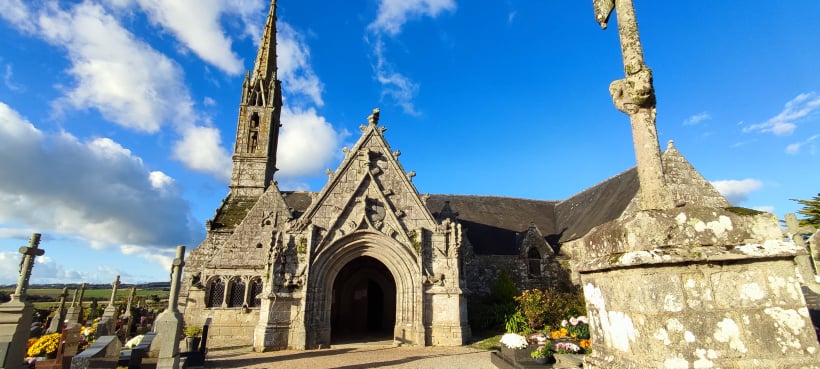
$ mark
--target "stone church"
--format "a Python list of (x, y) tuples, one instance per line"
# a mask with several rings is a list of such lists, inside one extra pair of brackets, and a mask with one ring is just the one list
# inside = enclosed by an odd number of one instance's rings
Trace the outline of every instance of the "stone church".
[[(638, 177), (634, 167), (561, 202), (471, 195), (421, 195), (400, 163), (398, 151), (391, 150), (375, 109), (361, 127), (361, 136), (319, 192), (281, 191), (274, 180), (282, 101), (281, 83), (277, 80), (275, 4), (273, 0), (252, 73), (246, 74), (241, 97), (229, 192), (206, 225), (207, 237), (186, 260), (180, 305), (186, 324), (202, 324), (207, 317), (212, 319), (208, 344), (214, 347), (253, 346), (255, 350), (300, 349), (322, 348), (345, 338), (392, 340), (397, 344), (422, 345), (461, 345), (471, 337), (466, 308), (471, 296), (487, 295), (502, 270), (510, 275), (519, 288), (564, 288), (578, 282), (570, 267), (573, 256), (584, 254), (575, 242), (595, 227), (637, 209)], [(719, 207), (730, 206), (671, 144), (663, 154), (664, 175), (677, 204), (696, 203)]]

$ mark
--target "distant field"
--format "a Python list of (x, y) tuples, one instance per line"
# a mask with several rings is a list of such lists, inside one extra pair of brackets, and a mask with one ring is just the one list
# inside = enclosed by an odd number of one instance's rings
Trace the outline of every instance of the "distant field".
[[(33, 297), (38, 296), (51, 298), (55, 301), (35, 301), (34, 304), (36, 308), (47, 308), (58, 305), (59, 300), (59, 296), (62, 292), (62, 288), (29, 288), (26, 294)], [(83, 299), (86, 305), (96, 298), (99, 303), (106, 304), (109, 300), (111, 295), (112, 289), (86, 289), (84, 293)], [(168, 300), (169, 291), (162, 289), (138, 289), (136, 291), (137, 296), (153, 297), (155, 294), (161, 302)], [(119, 301), (127, 299), (129, 288), (119, 288), (115, 299)], [(66, 301), (70, 305), (74, 293), (74, 289), (69, 289)], [(14, 288), (1, 288), (0, 292), (10, 294), (14, 292)]]

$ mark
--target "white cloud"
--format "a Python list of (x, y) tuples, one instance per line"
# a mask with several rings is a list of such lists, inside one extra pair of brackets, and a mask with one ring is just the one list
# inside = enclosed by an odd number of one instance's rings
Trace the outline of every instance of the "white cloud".
[(683, 125), (695, 125), (701, 122), (708, 120), (712, 119), (711, 118), (710, 114), (707, 112), (703, 112), (696, 114), (688, 118), (683, 121)]
[[(11, 3), (4, 5), (14, 14), (23, 13), (27, 19), (36, 19), (36, 22), (22, 22), (36, 25), (28, 28), (21, 26), (16, 16), (5, 18), (22, 31), (30, 32), (52, 44), (66, 49), (71, 66), (67, 72), (76, 80), (76, 85), (66, 88), (65, 95), (54, 104), (58, 110), (75, 109), (96, 109), (109, 121), (132, 130), (153, 133), (169, 125), (181, 136), (175, 147), (175, 158), (190, 169), (210, 174), (224, 180), (231, 164), (227, 154), (220, 144), (217, 128), (199, 126), (197, 122), (207, 122), (208, 118), (197, 113), (184, 80), (183, 70), (177, 63), (139, 39), (127, 30), (101, 5), (87, 1), (76, 4), (68, 10), (63, 10), (55, 3), (50, 3), (41, 9), (31, 10), (21, 4)], [(130, 6), (132, 2), (108, 0), (108, 5), (120, 7)], [(201, 142), (191, 142), (197, 138), (208, 138)], [(203, 158), (214, 154), (209, 161)]]
[(148, 13), (150, 19), (153, 23), (162, 27), (171, 33), (188, 48), (205, 61), (230, 74), (235, 75), (240, 74), (244, 69), (242, 61), (231, 49), (232, 41), (225, 33), (220, 24), (220, 17), (231, 6), (228, 2), (216, 0), (178, 0), (174, 1), (158, 0), (138, 0), (139, 5)]
[(817, 140), (820, 135), (814, 135), (801, 142), (793, 143), (788, 145), (785, 150), (786, 153), (795, 155), (799, 153), (802, 148), (808, 146), (811, 154), (814, 154), (816, 151), (816, 146), (814, 145), (814, 141)]
[(278, 172), (276, 177), (295, 177), (314, 174), (324, 170), (331, 161), (339, 155), (341, 142), (346, 135), (336, 132), (332, 126), (312, 108), (304, 110), (294, 110), (288, 107), (284, 107), (281, 116), (282, 125), (277, 161)]
[(5, 0), (0, 2), (0, 16), (6, 20), (17, 28), (26, 32), (34, 32), (35, 28), (31, 20), (29, 12), (22, 0)]
[(820, 109), (820, 96), (813, 92), (800, 94), (790, 101), (786, 103), (784, 108), (780, 113), (764, 122), (763, 123), (755, 124), (743, 128), (743, 132), (751, 132), (772, 133), (779, 136), (792, 134), (801, 120), (814, 114)]
[[(172, 187), (168, 180), (147, 170), (140, 159), (117, 143), (107, 138), (98, 138), (83, 142), (68, 133), (45, 134), (0, 101), (0, 157), (5, 158), (0, 163), (0, 203), (0, 227), (7, 228), (7, 223), (12, 221), (45, 233), (57, 234), (84, 241), (96, 247), (126, 244), (166, 247), (197, 242), (202, 236), (202, 229), (196, 223), (187, 204)], [(165, 186), (160, 190), (154, 186), (161, 182)]]
[(745, 179), (741, 180), (722, 180), (712, 181), (711, 184), (731, 203), (736, 205), (737, 204), (745, 202), (748, 198), (749, 194), (761, 188), (763, 184), (760, 180), (754, 179)]
[(434, 18), (444, 11), (453, 11), (457, 8), (454, 0), (381, 0), (379, 4), (377, 17), (372, 23), (368, 25), (368, 29), (376, 33), (385, 33), (392, 36), (396, 35), (401, 32), (401, 28), (409, 20), (407, 18), (428, 16)]
[(769, 213), (774, 213), (774, 206), (757, 206), (752, 209), (756, 210), (761, 211)]
[(419, 85), (400, 73), (394, 71), (392, 66), (388, 61), (384, 54), (384, 43), (380, 36), (377, 35), (376, 44), (373, 51), (376, 59), (376, 63), (374, 70), (376, 79), (382, 86), (381, 98), (389, 97), (394, 101), (396, 105), (400, 106), (405, 113), (412, 115), (420, 115), (413, 104), (413, 100), (419, 89)]
[(3, 75), (3, 83), (9, 90), (14, 91), (20, 91), (23, 87), (13, 82), (13, 73), (12, 66), (6, 63), (5, 68)]
[(232, 163), (230, 155), (225, 148), (221, 147), (221, 137), (218, 129), (211, 127), (190, 126), (182, 131), (182, 139), (175, 144), (173, 151), (173, 155), (175, 159), (183, 163), (190, 169), (201, 172), (208, 173), (224, 181), (229, 181)]
[(383, 35), (394, 36), (399, 34), (403, 25), (411, 18), (429, 17), (434, 18), (446, 11), (455, 11), (456, 5), (454, 0), (380, 0), (376, 19), (366, 27), (374, 37), (366, 40), (373, 46), (373, 54), (375, 61), (374, 71), (376, 80), (382, 85), (382, 98), (389, 97), (408, 114), (415, 115), (419, 114), (414, 105), (413, 100), (420, 87), (408, 77), (396, 71), (392, 65), (387, 59)]
[(310, 51), (302, 36), (286, 23), (278, 22), (277, 47), (277, 53), (278, 79), (283, 80), (284, 90), (288, 93), (290, 104), (296, 95), (303, 95), (309, 98), (311, 102), (317, 106), (322, 106), (324, 103), (321, 95), (323, 91), (323, 85), (312, 69), (310, 62)]
[(38, 34), (50, 43), (66, 49), (71, 65), (68, 72), (76, 81), (76, 85), (67, 89), (65, 98), (60, 100), (58, 106), (67, 104), (76, 109), (96, 109), (108, 120), (130, 129), (146, 132), (156, 132), (164, 124), (186, 117), (190, 120), (195, 119), (191, 100), (183, 80), (183, 71), (177, 63), (155, 50), (122, 27), (119, 22), (99, 5), (89, 2), (83, 2), (66, 11), (52, 6), (30, 16), (38, 20)]

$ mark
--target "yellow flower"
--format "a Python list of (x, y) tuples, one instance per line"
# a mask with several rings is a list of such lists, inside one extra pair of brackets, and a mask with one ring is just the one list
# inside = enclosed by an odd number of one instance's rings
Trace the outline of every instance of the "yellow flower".
[(52, 333), (54, 334), (45, 335), (39, 338), (27, 351), (27, 356), (33, 357), (46, 355), (57, 352), (59, 345), (62, 341), (62, 333)]

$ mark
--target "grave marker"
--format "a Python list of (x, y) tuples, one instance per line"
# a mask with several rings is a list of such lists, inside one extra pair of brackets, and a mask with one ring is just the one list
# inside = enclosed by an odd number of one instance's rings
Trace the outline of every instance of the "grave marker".
[(25, 355), (26, 343), (29, 337), (32, 320), (33, 306), (26, 298), (27, 290), (35, 258), (44, 254), (44, 250), (38, 248), (41, 235), (37, 233), (33, 233), (30, 239), (28, 247), (23, 246), (19, 250), (23, 255), (20, 265), (18, 283), (14, 293), (11, 297), (11, 301), (0, 305), (0, 368), (21, 368)]

